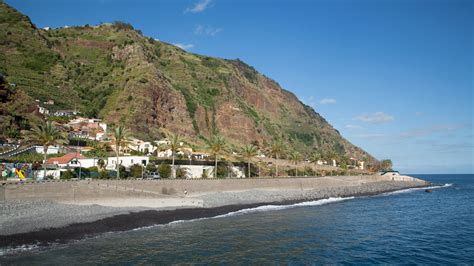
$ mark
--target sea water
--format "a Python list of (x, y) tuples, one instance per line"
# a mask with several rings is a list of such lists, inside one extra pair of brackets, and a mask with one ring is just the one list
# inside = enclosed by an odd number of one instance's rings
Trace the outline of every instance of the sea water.
[(216, 217), (189, 221), (177, 221), (170, 224), (138, 229), (127, 232), (105, 234), (100, 236), (45, 248), (34, 248), (13, 254), (7, 254), (0, 257), (0, 264), (148, 264), (152, 263), (249, 264), (267, 264), (282, 263), (286, 264), (337, 263), (364, 264), (380, 263), (423, 264), (445, 264), (474, 263), (474, 175), (415, 175), (421, 178), (438, 184), (430, 194), (421, 189), (410, 189), (370, 197), (350, 198), (334, 198), (285, 206), (266, 206), (234, 212)]

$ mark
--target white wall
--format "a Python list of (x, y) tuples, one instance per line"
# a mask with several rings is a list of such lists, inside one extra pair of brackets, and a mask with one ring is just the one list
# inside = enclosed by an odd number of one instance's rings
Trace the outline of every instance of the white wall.
[[(120, 156), (119, 159), (119, 164), (127, 168), (135, 164), (146, 165), (147, 165), (149, 161), (149, 157), (145, 156)], [(110, 170), (116, 169), (116, 157), (109, 157), (107, 160), (107, 166), (106, 168)], [(141, 163), (145, 160), (145, 164)]]
[[(176, 169), (181, 168), (186, 168), (191, 176), (191, 178), (201, 178), (203, 174), (203, 172), (205, 169), (209, 178), (213, 177), (214, 173), (214, 166), (193, 165), (178, 165), (180, 166), (175, 166)], [(237, 177), (241, 178), (245, 177), (244, 170), (242, 167), (237, 167), (233, 166), (232, 170)]]
[(71, 161), (68, 165), (72, 167), (77, 167), (82, 166), (80, 167), (87, 168), (97, 166), (97, 161), (100, 159), (96, 158), (87, 158), (85, 159), (79, 159), (77, 160), (81, 163), (79, 164), (71, 164)]
[[(59, 152), (59, 147), (55, 146), (49, 146), (47, 152), (47, 154), (58, 154)], [(44, 154), (43, 146), (35, 146), (35, 152), (39, 154)]]
[[(53, 176), (54, 179), (60, 179), (60, 170), (58, 169), (56, 170), (47, 170), (46, 172), (46, 176)], [(33, 173), (34, 177), (35, 176), (37, 180), (43, 180), (44, 178), (44, 170), (37, 170), (33, 171)]]

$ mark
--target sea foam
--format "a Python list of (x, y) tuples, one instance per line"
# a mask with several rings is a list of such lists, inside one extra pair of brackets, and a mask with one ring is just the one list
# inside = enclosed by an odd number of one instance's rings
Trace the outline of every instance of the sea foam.
[(448, 187), (450, 187), (454, 184), (448, 183), (447, 184), (431, 186), (415, 188), (411, 188), (405, 189), (389, 192), (384, 193), (380, 194), (382, 196), (398, 194), (407, 193), (420, 190), (432, 189), (436, 189)]
[(332, 198), (316, 200), (314, 201), (309, 201), (292, 204), (286, 205), (265, 205), (253, 208), (249, 208), (236, 211), (225, 214), (212, 217), (213, 218), (222, 218), (232, 216), (245, 214), (259, 212), (271, 211), (280, 210), (298, 207), (315, 206), (323, 205), (325, 204), (343, 201), (346, 200), (352, 199), (355, 197), (347, 197), (343, 198), (339, 197), (332, 197)]

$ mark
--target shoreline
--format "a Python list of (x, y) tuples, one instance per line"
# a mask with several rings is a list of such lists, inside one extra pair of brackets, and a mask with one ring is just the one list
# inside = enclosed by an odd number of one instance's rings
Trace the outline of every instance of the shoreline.
[[(290, 205), (303, 202), (320, 200), (337, 197), (359, 197), (372, 196), (412, 188), (422, 188), (432, 185), (427, 182), (420, 180), (413, 182), (376, 182), (354, 187), (336, 187), (327, 191), (315, 190), (300, 191), (299, 197), (292, 198), (293, 194), (283, 199), (270, 200), (246, 203), (238, 200), (221, 202), (220, 207), (213, 202), (203, 207), (188, 207), (172, 209), (140, 208), (120, 208), (104, 207), (104, 210), (115, 210), (104, 216), (88, 217), (90, 220), (69, 223), (64, 226), (45, 226), (23, 232), (9, 234), (4, 231), (0, 232), (0, 248), (12, 248), (27, 245), (47, 246), (56, 243), (66, 243), (70, 241), (96, 236), (110, 232), (120, 232), (157, 225), (164, 225), (176, 221), (215, 217), (244, 209), (254, 208), (267, 205)], [(222, 194), (226, 195), (225, 199), (230, 197), (239, 198), (235, 195), (245, 196), (249, 193), (255, 194), (259, 191), (246, 191), (244, 192), (221, 192), (219, 196), (210, 194), (204, 195), (204, 199), (222, 200)], [(90, 205), (83, 208), (97, 208), (97, 205)], [(277, 191), (284, 196), (286, 191)], [(56, 217), (47, 217), (52, 221)]]

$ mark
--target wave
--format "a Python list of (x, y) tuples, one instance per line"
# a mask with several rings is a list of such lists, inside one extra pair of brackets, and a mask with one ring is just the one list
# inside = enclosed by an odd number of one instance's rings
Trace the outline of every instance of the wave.
[(270, 211), (288, 209), (297, 207), (316, 206), (322, 205), (330, 203), (338, 202), (351, 199), (355, 197), (332, 197), (334, 198), (322, 199), (313, 201), (309, 201), (303, 202), (287, 205), (265, 205), (253, 208), (244, 209), (213, 217), (211, 218), (221, 218), (238, 215), (246, 214), (250, 213)]
[(39, 249), (39, 245), (35, 244), (30, 244), (32, 245), (25, 245), (14, 247), (0, 248), (0, 256), (16, 254)]
[[(191, 222), (205, 220), (209, 219), (224, 218), (232, 216), (253, 213), (269, 211), (276, 211), (280, 210), (293, 208), (298, 207), (313, 206), (317, 206), (356, 198), (357, 197), (330, 197), (330, 198), (311, 201), (307, 201), (293, 204), (285, 205), (265, 205), (257, 207), (244, 209), (224, 214), (211, 217), (200, 218), (185, 220), (179, 220), (173, 221), (167, 224), (162, 224), (143, 227), (137, 228), (132, 230), (141, 230), (155, 227), (171, 225), (178, 224), (186, 222)], [(384, 196), (405, 193), (413, 192), (418, 190), (433, 189), (443, 188), (452, 186), (453, 184), (448, 183), (448, 184), (439, 185), (404, 189), (390, 192), (382, 193), (375, 196)], [(367, 196), (362, 196), (357, 198), (362, 198)]]
[(429, 186), (424, 187), (412, 188), (405, 189), (389, 192), (388, 192), (380, 194), (382, 196), (398, 194), (406, 193), (420, 190), (433, 189), (437, 189), (441, 188), (450, 187), (454, 184), (451, 183), (446, 183), (448, 184)]

